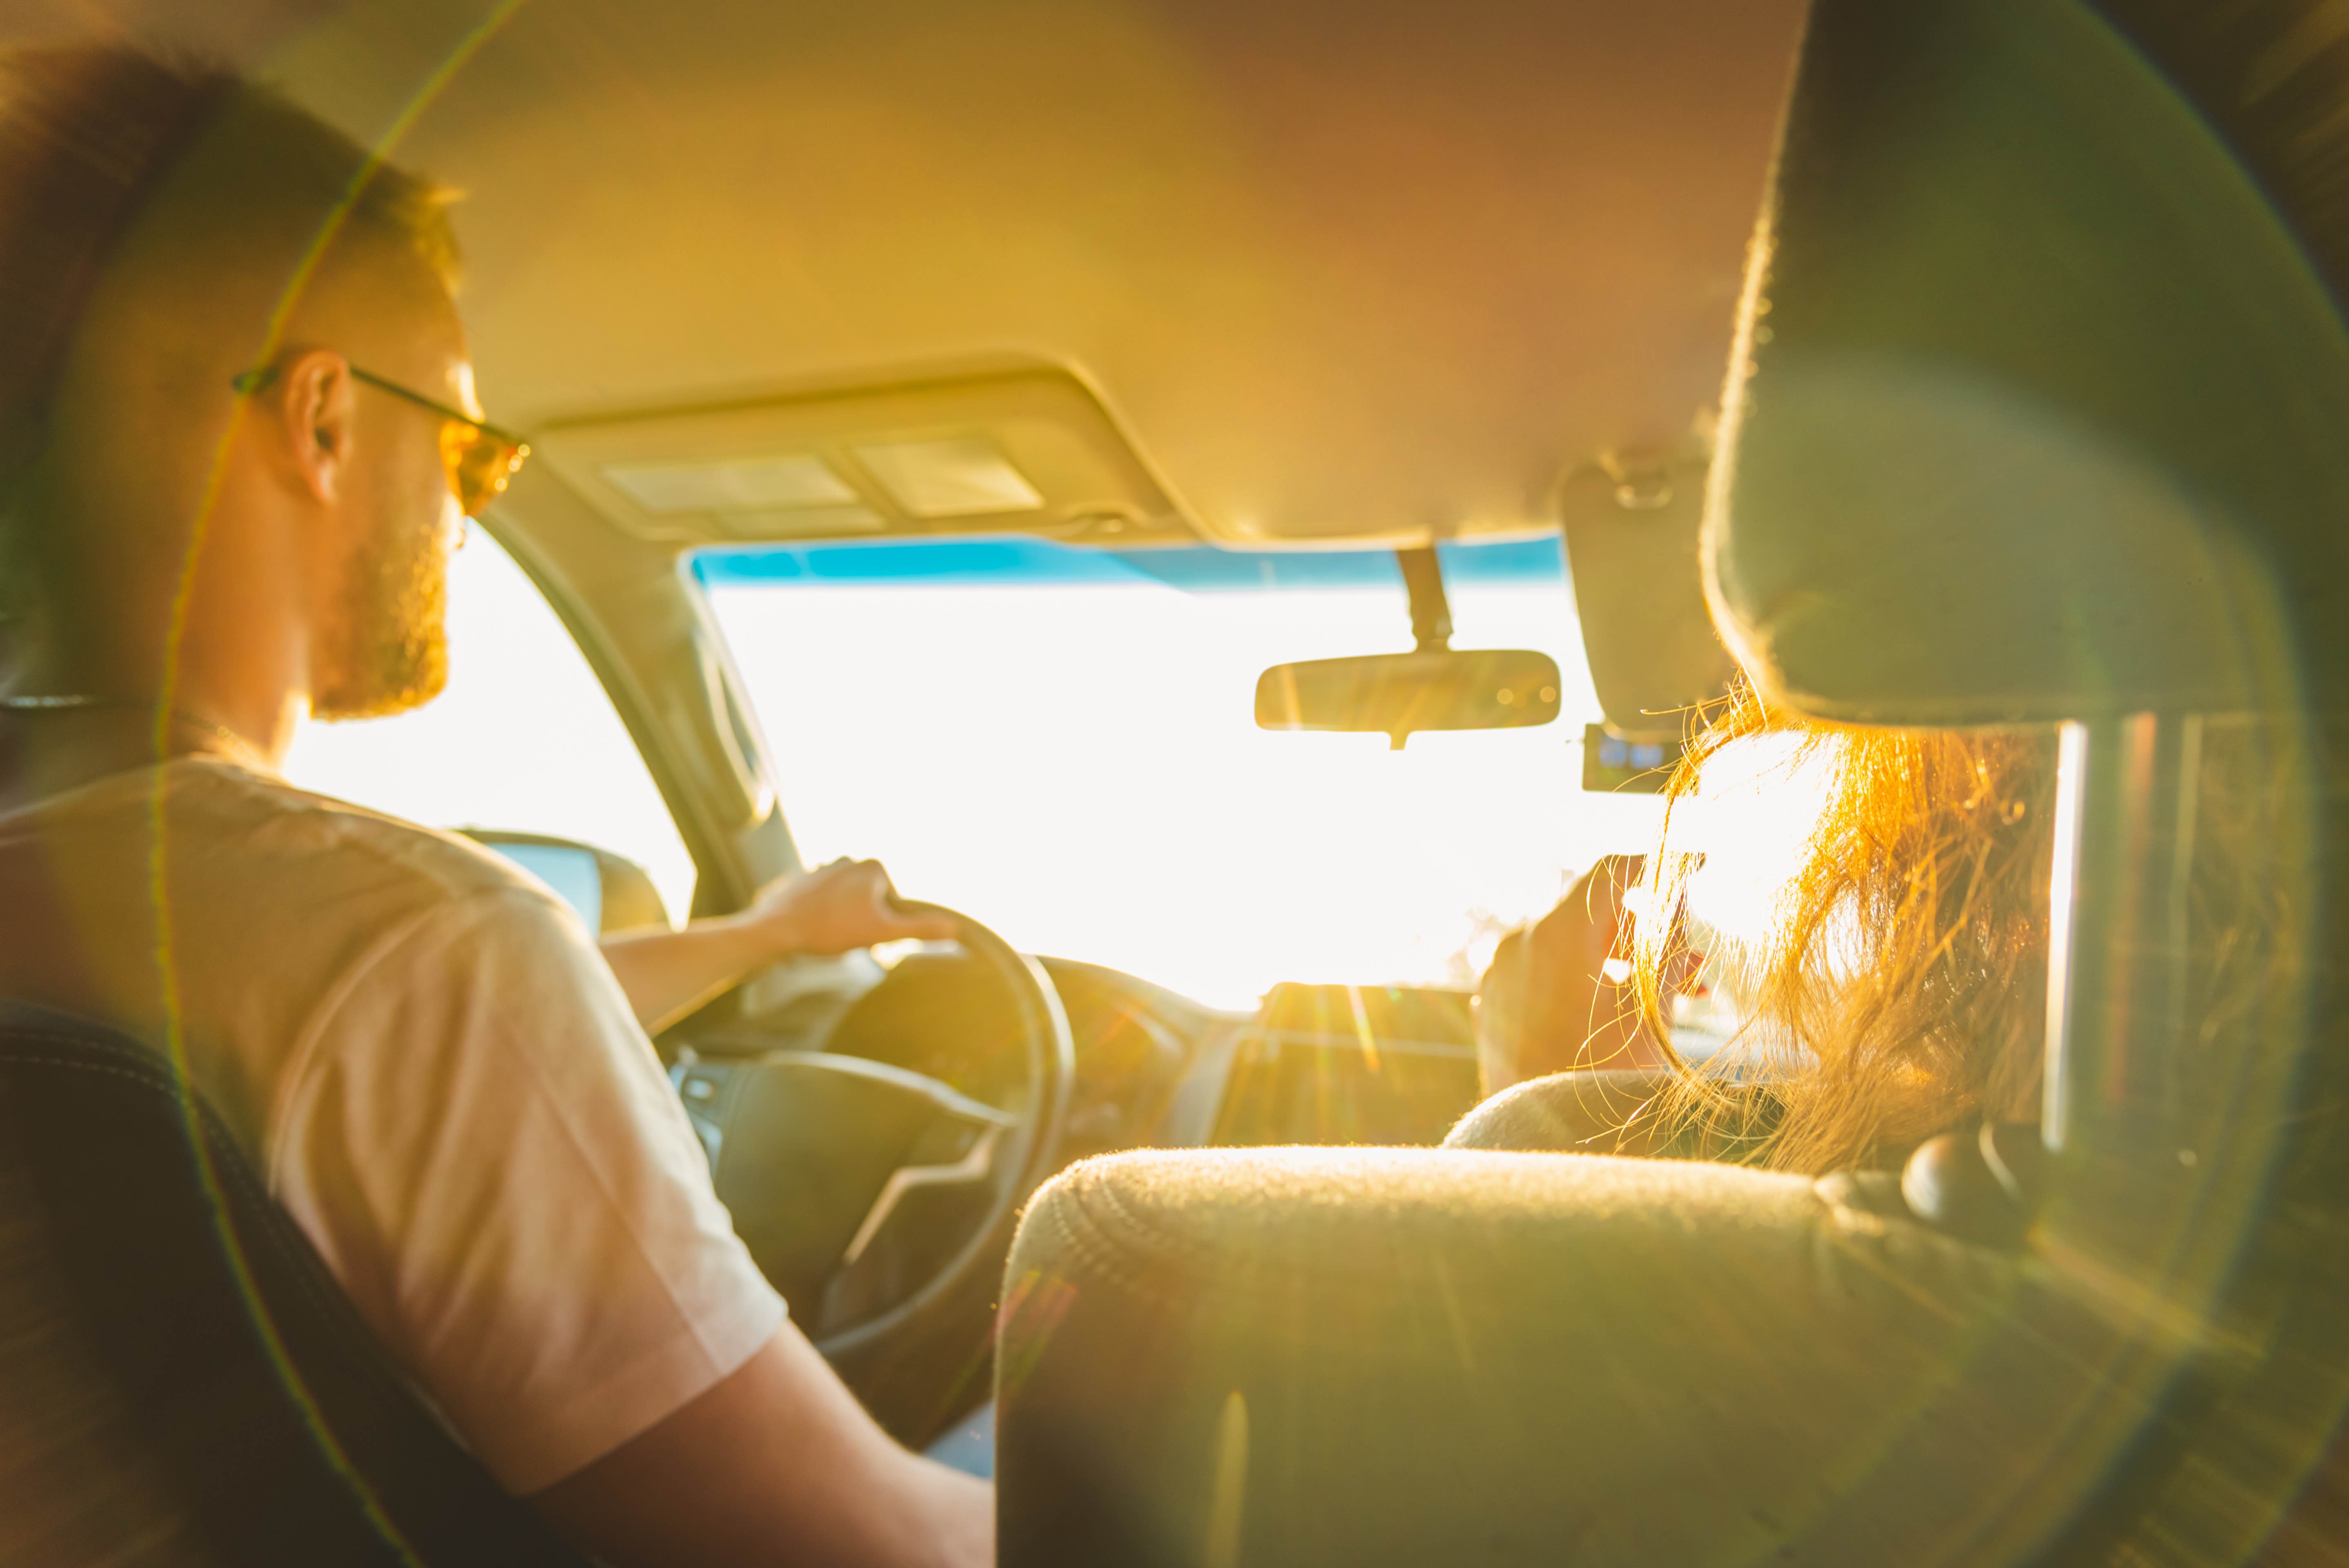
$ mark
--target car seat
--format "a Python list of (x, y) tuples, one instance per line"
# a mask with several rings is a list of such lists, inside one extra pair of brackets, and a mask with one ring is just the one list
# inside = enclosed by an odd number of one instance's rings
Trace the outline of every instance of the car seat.
[(1704, 531), (1705, 587), (1716, 626), (1770, 697), (1814, 718), (1882, 726), (2060, 725), (2042, 1191), (2023, 1191), (1995, 1138), (1956, 1138), (2015, 1214), (2002, 1239), (1960, 1217), (1947, 1168), (1806, 1177), (1705, 1164), (1525, 1151), (1310, 1150), (1136, 1153), (1079, 1165), (1031, 1203), (1006, 1275), (999, 1368), (1000, 1560), (1009, 1568), (1070, 1563), (1971, 1564), (2343, 1562), (2333, 1439), (2349, 1390), (2349, 1189), (2340, 1123), (2344, 782), (2339, 720), (2349, 655), (2349, 345), (2335, 298), (2349, 71), (2319, 5), (1992, 0), (1816, 0), (1751, 264)]
[(268, 1196), (216, 1119), (158, 1054), (101, 1027), (23, 1005), (0, 1003), (0, 1563), (584, 1564), (525, 1504), (504, 1494), (380, 1348), (298, 1229)]

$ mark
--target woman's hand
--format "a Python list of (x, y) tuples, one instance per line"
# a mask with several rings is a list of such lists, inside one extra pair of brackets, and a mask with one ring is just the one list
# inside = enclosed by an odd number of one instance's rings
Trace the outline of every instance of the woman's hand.
[(954, 936), (954, 923), (941, 916), (913, 914), (900, 908), (889, 875), (879, 861), (841, 859), (812, 871), (771, 882), (757, 895), (750, 908), (730, 919), (751, 941), (757, 954), (770, 959), (794, 954), (832, 954), (896, 940), (946, 940)]
[[(1488, 1096), (1516, 1082), (1576, 1068), (1658, 1069), (1665, 1065), (1663, 1043), (1644, 1022), (1630, 969), (1634, 921), (1626, 895), (1643, 878), (1644, 856), (1609, 855), (1591, 866), (1547, 916), (1506, 937), (1478, 987), (1476, 1007), (1480, 1069)], [(1698, 961), (1680, 942), (1665, 980), (1665, 1000), (1688, 983)]]

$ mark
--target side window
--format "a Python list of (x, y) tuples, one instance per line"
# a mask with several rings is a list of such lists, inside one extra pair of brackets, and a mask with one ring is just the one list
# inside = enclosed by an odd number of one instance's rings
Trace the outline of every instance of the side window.
[(674, 921), (690, 910), (695, 872), (688, 851), (638, 751), (577, 645), (527, 576), (484, 531), (474, 527), (451, 563), (449, 589), (450, 683), (442, 696), (419, 709), (388, 718), (305, 726), (285, 761), (285, 776), (301, 787), (434, 827), (521, 830), (585, 841), (631, 859), (647, 869)]

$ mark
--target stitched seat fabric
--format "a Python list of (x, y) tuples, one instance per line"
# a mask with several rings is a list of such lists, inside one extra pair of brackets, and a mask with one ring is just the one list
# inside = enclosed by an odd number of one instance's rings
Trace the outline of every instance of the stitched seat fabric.
[(91, 1024), (0, 1002), (0, 1382), (11, 1394), (0, 1421), (0, 1488), (13, 1501), (0, 1526), (0, 1562), (581, 1563), (527, 1506), (502, 1493), (385, 1356), (298, 1230), (268, 1197), (208, 1108), (185, 1096), (168, 1065), (146, 1048)]

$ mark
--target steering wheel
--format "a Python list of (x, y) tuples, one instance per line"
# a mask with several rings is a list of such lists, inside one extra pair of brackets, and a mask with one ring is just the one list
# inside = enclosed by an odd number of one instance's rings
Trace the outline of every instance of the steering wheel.
[[(859, 1057), (799, 1050), (696, 1064), (684, 1069), (678, 1087), (710, 1157), (714, 1181), (752, 1256), (783, 1293), (821, 1353), (834, 1358), (869, 1346), (909, 1326), (996, 1258), (998, 1232), (1055, 1168), (1074, 1071), (1072, 1038), (1061, 999), (1042, 967), (974, 919), (941, 906), (906, 902), (900, 908), (953, 921), (957, 944), (1001, 982), (1012, 999), (1023, 1047), (1024, 1093), (1014, 1110), (981, 1103), (926, 1075)], [(911, 1191), (931, 1188), (983, 1185), (988, 1191), (950, 1254), (920, 1284), (871, 1316), (817, 1331), (829, 1284), (846, 1274)]]

